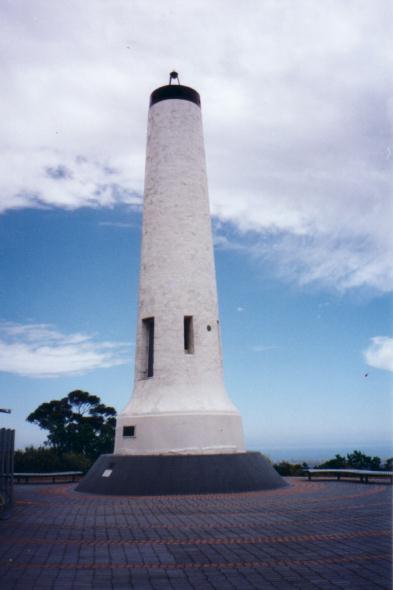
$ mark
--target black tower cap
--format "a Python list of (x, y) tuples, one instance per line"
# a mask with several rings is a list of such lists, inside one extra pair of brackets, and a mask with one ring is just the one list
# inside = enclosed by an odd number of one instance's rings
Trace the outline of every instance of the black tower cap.
[(163, 86), (153, 91), (150, 97), (150, 107), (157, 103), (161, 101), (171, 99), (175, 99), (186, 100), (192, 102), (200, 107), (200, 96), (198, 92), (193, 89), (189, 87), (178, 84), (170, 85)]

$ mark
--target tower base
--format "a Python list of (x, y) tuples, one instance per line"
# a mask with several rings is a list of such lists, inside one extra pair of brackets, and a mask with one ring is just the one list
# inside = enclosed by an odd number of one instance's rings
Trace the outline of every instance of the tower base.
[(271, 464), (260, 452), (247, 452), (245, 453), (207, 455), (101, 455), (78, 485), (76, 491), (85, 493), (107, 495), (136, 495), (140, 496), (159, 495), (226, 493), (254, 491), (280, 488), (288, 485), (275, 470)]

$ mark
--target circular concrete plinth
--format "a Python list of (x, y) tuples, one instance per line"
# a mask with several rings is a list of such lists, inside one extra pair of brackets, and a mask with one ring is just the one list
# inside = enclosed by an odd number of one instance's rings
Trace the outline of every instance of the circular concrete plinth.
[(246, 453), (207, 455), (101, 455), (75, 489), (79, 492), (108, 495), (158, 495), (224, 493), (264, 490), (285, 487), (286, 483), (262, 454), (257, 452)]

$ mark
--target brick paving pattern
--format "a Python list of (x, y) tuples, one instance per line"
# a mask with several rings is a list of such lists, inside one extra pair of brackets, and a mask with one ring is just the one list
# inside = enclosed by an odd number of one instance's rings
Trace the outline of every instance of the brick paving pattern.
[(289, 487), (278, 490), (239, 494), (151, 497), (106, 497), (80, 494), (74, 491), (75, 484), (16, 486), (17, 501), (12, 518), (0, 522), (0, 589), (5, 590), (133, 589), (140, 590), (212, 590), (329, 589), (366, 590), (392, 588), (391, 557), (392, 542), (391, 485), (327, 481), (312, 482), (291, 478)]

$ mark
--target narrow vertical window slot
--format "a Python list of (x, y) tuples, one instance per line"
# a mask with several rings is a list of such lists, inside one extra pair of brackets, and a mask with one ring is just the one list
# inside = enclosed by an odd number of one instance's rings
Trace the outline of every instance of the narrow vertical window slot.
[(145, 374), (147, 378), (152, 377), (154, 373), (154, 317), (142, 319), (143, 324), (145, 347)]
[(193, 316), (184, 316), (184, 352), (190, 354), (194, 353), (194, 344), (193, 321)]

